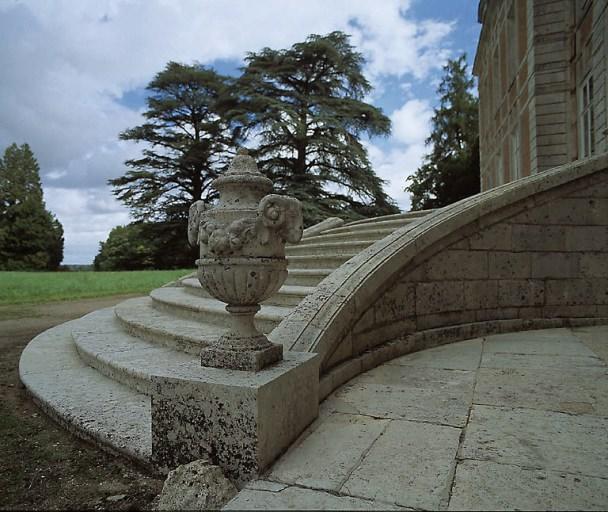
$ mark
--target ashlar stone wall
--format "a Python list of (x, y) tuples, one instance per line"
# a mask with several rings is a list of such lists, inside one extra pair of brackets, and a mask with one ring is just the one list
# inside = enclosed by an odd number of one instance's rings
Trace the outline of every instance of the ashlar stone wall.
[(352, 325), (325, 364), (325, 375), (320, 383), (322, 396), (360, 372), (405, 353), (449, 342), (492, 333), (576, 324), (608, 323), (608, 172), (593, 174), (528, 198), (483, 216), (422, 250), (391, 280), (377, 298)]

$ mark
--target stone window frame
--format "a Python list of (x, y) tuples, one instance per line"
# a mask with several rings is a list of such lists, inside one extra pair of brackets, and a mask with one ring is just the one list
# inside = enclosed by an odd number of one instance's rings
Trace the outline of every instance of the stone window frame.
[(509, 161), (510, 165), (510, 171), (511, 181), (518, 179), (522, 177), (521, 152), (521, 138), (519, 121), (517, 122), (510, 134), (509, 149), (510, 147), (510, 157)]
[(517, 22), (517, 12), (516, 1), (512, 0), (510, 5), (507, 10), (506, 19), (507, 41), (506, 58), (507, 56), (507, 90), (510, 90), (517, 76), (518, 66), (519, 64), (518, 59)]
[(578, 94), (579, 141), (580, 147), (580, 158), (586, 158), (595, 155), (595, 131), (594, 108), (594, 87), (593, 74), (588, 72), (580, 84)]

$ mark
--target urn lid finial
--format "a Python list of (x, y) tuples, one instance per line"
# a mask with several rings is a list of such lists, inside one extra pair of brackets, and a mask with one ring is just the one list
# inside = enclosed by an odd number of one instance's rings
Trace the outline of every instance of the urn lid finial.
[[(248, 187), (258, 191), (258, 196), (255, 203), (272, 190), (272, 182), (260, 172), (255, 161), (246, 148), (239, 148), (229, 167), (225, 173), (217, 178), (212, 182), (212, 186), (218, 190), (221, 196), (223, 192), (228, 190), (233, 189), (235, 194), (239, 195), (244, 187)], [(220, 197), (220, 204), (223, 202)]]

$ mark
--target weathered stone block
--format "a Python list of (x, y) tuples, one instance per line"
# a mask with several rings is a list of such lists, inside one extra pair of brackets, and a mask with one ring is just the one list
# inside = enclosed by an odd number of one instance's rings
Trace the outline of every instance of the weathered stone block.
[(511, 250), (511, 224), (499, 223), (485, 229), (470, 237), (469, 241), (471, 249), (476, 250)]
[(580, 269), (579, 265), (580, 257), (579, 253), (553, 252), (535, 253), (531, 254), (531, 277), (536, 278), (575, 278), (580, 276)]
[(488, 253), (489, 273), (489, 279), (496, 279), (530, 278), (530, 266), (530, 253), (497, 252)]
[(566, 232), (564, 226), (548, 226), (516, 224), (512, 226), (512, 238), (513, 250), (517, 252), (522, 251), (564, 251), (566, 247)]
[[(551, 305), (543, 307), (543, 317), (554, 319), (575, 318), (590, 318), (588, 317), (598, 316), (597, 307), (592, 305)], [(568, 323), (563, 325), (569, 325)]]
[(566, 229), (566, 251), (597, 251), (608, 252), (608, 226), (568, 226)]
[(544, 301), (544, 281), (528, 279), (526, 280), (503, 280), (499, 281), (498, 290), (498, 298), (499, 306), (504, 307), (514, 306), (521, 307), (543, 305)]
[(595, 184), (592, 188), (587, 188), (574, 193), (569, 194), (569, 197), (580, 197), (587, 198), (591, 197), (602, 198), (608, 198), (608, 181), (604, 181)]
[[(580, 263), (580, 269), (582, 276), (589, 277), (602, 277), (600, 278), (608, 277), (608, 254), (604, 253), (589, 253), (581, 255)], [(608, 247), (606, 249), (608, 253)]]
[(418, 330), (434, 329), (438, 327), (446, 326), (464, 323), (473, 322), (475, 321), (475, 311), (453, 311), (426, 315), (418, 315), (416, 324)]
[(494, 308), (498, 306), (498, 282), (494, 280), (478, 280), (474, 281), (464, 281), (464, 290), (465, 308), (468, 309)]
[(353, 354), (360, 354), (365, 351), (369, 349), (377, 343), (376, 339), (377, 337), (374, 333), (374, 329), (368, 331), (360, 333), (352, 334), (352, 346)]
[(596, 304), (600, 305), (604, 305), (608, 304), (608, 279), (603, 278), (601, 279), (594, 279), (592, 289), (593, 287), (593, 293), (594, 299)]
[(493, 320), (497, 320), (518, 319), (518, 308), (514, 307), (502, 307), (495, 309), (482, 309), (475, 312), (475, 321), (481, 321), (483, 322)]
[(151, 415), (152, 439), (152, 462), (163, 472), (179, 465), (210, 456), (230, 478), (239, 483), (243, 483), (258, 475), (276, 459), (318, 414), (318, 355), (286, 351), (283, 361), (257, 373), (203, 367), (198, 371), (177, 369), (173, 374), (152, 376)]
[(537, 319), (543, 317), (543, 307), (539, 305), (540, 306), (522, 307), (518, 308), (518, 314), (519, 318), (527, 320), (530, 319)]
[(464, 301), (464, 289), (462, 281), (442, 281), (444, 282), (419, 283), (416, 287), (416, 315), (427, 315), (433, 313), (453, 311), (457, 311), (463, 309)]
[(375, 323), (381, 324), (410, 316), (415, 313), (415, 292), (416, 286), (414, 283), (402, 282), (398, 282), (387, 291), (376, 303), (374, 306)]
[(373, 347), (390, 340), (407, 335), (415, 331), (416, 327), (416, 322), (413, 317), (395, 321), (384, 325), (378, 326), (371, 332), (372, 336), (370, 340), (369, 348)]
[(605, 225), (608, 214), (608, 201), (602, 198), (584, 197), (578, 198), (562, 198), (551, 201), (517, 215), (512, 222), (525, 224), (570, 225)]
[(488, 273), (488, 266), (487, 253), (483, 251), (450, 250), (440, 253), (431, 259), (427, 266), (427, 275), (429, 280), (462, 279), (482, 279), (487, 277)]
[(426, 281), (427, 279), (426, 264), (421, 264), (416, 267), (408, 271), (403, 275), (402, 280), (411, 282)]
[(373, 326), (375, 322), (374, 311), (374, 307), (370, 307), (361, 317), (356, 323), (353, 329), (354, 333), (364, 332)]
[(341, 341), (337, 348), (334, 352), (327, 360), (327, 366), (331, 367), (335, 366), (343, 361), (348, 359), (353, 356), (353, 333), (348, 333)]
[(567, 280), (547, 280), (545, 293), (547, 305), (591, 305), (595, 303), (595, 300), (592, 280), (584, 279), (569, 279)]
[(470, 248), (469, 240), (468, 238), (464, 238), (449, 246), (449, 250), (469, 250)]

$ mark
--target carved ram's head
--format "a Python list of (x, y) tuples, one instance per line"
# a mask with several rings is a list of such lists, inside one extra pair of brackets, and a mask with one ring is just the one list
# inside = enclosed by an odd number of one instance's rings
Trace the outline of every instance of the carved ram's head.
[(194, 202), (189, 209), (188, 224), (188, 241), (191, 246), (197, 246), (199, 243), (199, 229), (202, 218), (202, 215), (207, 208), (203, 200), (199, 200)]
[(267, 244), (270, 239), (272, 230), (283, 240), (291, 243), (297, 243), (301, 239), (303, 232), (303, 221), (301, 204), (297, 199), (285, 196), (271, 194), (264, 197), (261, 201), (258, 208), (259, 232), (261, 244)]

